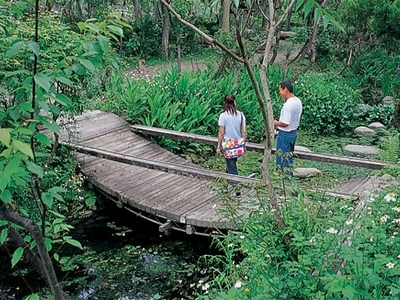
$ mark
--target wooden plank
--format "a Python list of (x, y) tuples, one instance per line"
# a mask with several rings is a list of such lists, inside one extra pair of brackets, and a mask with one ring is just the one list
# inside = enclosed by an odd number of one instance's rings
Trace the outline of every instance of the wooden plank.
[[(354, 166), (373, 169), (381, 169), (389, 164), (381, 161), (365, 159), (353, 157), (341, 156), (329, 154), (323, 154), (311, 152), (295, 151), (294, 154), (297, 158), (303, 159), (331, 163)], [(217, 138), (213, 137), (176, 131), (152, 127), (140, 125), (132, 125), (131, 130), (135, 132), (147, 135), (164, 136), (169, 138), (200, 143), (216, 146), (217, 144)], [(247, 142), (246, 146), (248, 150), (252, 150), (263, 153), (265, 149), (265, 145)], [(275, 153), (276, 149), (272, 148), (272, 153)]]
[(71, 143), (63, 142), (63, 145), (71, 148), (76, 151), (97, 156), (111, 160), (126, 163), (166, 172), (173, 172), (176, 174), (186, 176), (194, 176), (203, 179), (214, 180), (212, 179), (221, 178), (226, 180), (230, 183), (257, 183), (261, 181), (257, 179), (244, 177), (235, 175), (196, 168), (189, 166), (183, 166), (169, 163), (157, 162), (146, 159), (141, 159), (127, 155), (122, 155), (118, 153), (83, 146)]

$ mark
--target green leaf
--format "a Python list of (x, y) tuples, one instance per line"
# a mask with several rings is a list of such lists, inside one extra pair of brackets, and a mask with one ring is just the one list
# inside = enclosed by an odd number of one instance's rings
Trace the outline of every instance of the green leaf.
[(102, 50), (102, 51), (107, 52), (109, 51), (109, 42), (108, 38), (102, 35), (99, 35), (98, 38), (99, 43)]
[(37, 57), (39, 54), (39, 52), (40, 48), (38, 44), (34, 42), (30, 42), (28, 43), (28, 47)]
[(0, 199), (5, 203), (11, 204), (12, 195), (11, 195), (10, 191), (6, 189), (6, 190), (3, 191), (0, 195)]
[(295, 11), (296, 11), (303, 5), (304, 1), (305, 0), (299, 0), (297, 1), (296, 2)]
[(46, 146), (51, 146), (51, 143), (48, 137), (44, 134), (40, 133), (36, 133), (35, 136), (36, 139), (42, 144)]
[(90, 23), (85, 23), (85, 28), (90, 30), (98, 34), (99, 34), (99, 28), (96, 24)]
[(346, 286), (342, 291), (343, 295), (349, 299), (354, 299), (355, 292), (354, 288), (350, 286)]
[(0, 234), (0, 242), (2, 245), (5, 241), (8, 235), (8, 228), (3, 228)]
[(72, 101), (67, 95), (59, 93), (58, 93), (54, 96), (57, 96), (53, 99), (62, 105), (66, 107), (70, 106), (72, 105)]
[(43, 168), (34, 163), (30, 161), (26, 162), (27, 165), (27, 169), (34, 174), (38, 175), (40, 178), (43, 177)]
[(82, 249), (82, 246), (80, 242), (74, 239), (73, 239), (69, 236), (64, 236), (64, 241), (69, 244), (74, 246), (80, 249)]
[(0, 142), (7, 147), (9, 147), (10, 143), (10, 130), (12, 129), (6, 128), (1, 128), (0, 131)]
[(43, 192), (41, 198), (43, 203), (49, 208), (51, 208), (53, 204), (53, 196), (49, 193), (47, 192)]
[(61, 76), (59, 77), (57, 77), (54, 79), (70, 87), (74, 86), (73, 85), (72, 81), (69, 78)]
[(236, 8), (240, 7), (239, 6), (239, 0), (233, 0), (233, 2)]
[(17, 156), (13, 156), (9, 161), (4, 170), (4, 173), (10, 177), (11, 178), (14, 173), (16, 173), (20, 165), (21, 159)]
[(30, 295), (23, 299), (26, 300), (40, 300), (40, 298), (38, 294), (32, 294)]
[(111, 32), (116, 35), (120, 37), (123, 37), (123, 32), (122, 28), (114, 25), (108, 25), (107, 27), (110, 31)]
[(23, 153), (30, 157), (32, 159), (34, 158), (32, 150), (29, 144), (17, 140), (13, 140), (12, 143), (13, 149), (14, 149)]
[(12, 268), (18, 263), (22, 256), (24, 251), (22, 247), (18, 247), (14, 252), (12, 256), (11, 262), (12, 264)]
[(52, 248), (52, 240), (48, 238), (45, 238), (45, 242), (44, 240), (46, 247), (47, 251), (50, 251)]
[(0, 175), (0, 191), (4, 191), (7, 186), (9, 185), (10, 181), (10, 177), (7, 175), (3, 173), (5, 172), (1, 172)]
[(11, 57), (15, 55), (25, 44), (25, 41), (16, 40), (7, 51), (6, 54), (7, 57)]
[(79, 59), (79, 62), (87, 69), (91, 71), (94, 71), (95, 69), (95, 68), (91, 61), (86, 59)]
[(35, 83), (41, 87), (47, 92), (49, 91), (51, 86), (51, 82), (50, 78), (46, 75), (41, 73), (39, 73), (34, 76)]

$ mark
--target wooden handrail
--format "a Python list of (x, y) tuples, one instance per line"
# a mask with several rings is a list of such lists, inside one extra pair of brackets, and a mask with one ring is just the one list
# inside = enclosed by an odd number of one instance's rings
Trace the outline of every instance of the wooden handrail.
[[(387, 166), (390, 166), (390, 164), (382, 161), (367, 159), (329, 154), (324, 154), (312, 152), (300, 151), (295, 150), (294, 155), (301, 159), (346, 165), (372, 169), (381, 169)], [(208, 136), (183, 132), (140, 125), (132, 125), (130, 129), (134, 132), (146, 135), (157, 136), (163, 136), (168, 138), (200, 143), (217, 146), (217, 138)], [(247, 149), (263, 153), (265, 148), (264, 145), (248, 142), (246, 145)], [(275, 153), (275, 148), (272, 148), (272, 153)]]

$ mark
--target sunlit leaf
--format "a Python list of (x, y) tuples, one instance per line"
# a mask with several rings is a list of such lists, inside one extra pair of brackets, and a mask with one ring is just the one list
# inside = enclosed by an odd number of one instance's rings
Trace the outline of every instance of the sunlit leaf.
[(16, 40), (6, 52), (6, 56), (11, 57), (15, 55), (20, 49), (24, 47), (25, 43), (25, 41), (20, 41)]
[(51, 208), (53, 204), (53, 196), (49, 193), (47, 192), (43, 192), (41, 198), (43, 203), (49, 208)]
[(0, 174), (0, 191), (4, 191), (7, 186), (9, 185), (10, 181), (10, 177), (2, 172)]
[(0, 142), (7, 147), (9, 147), (10, 143), (10, 129), (8, 128), (0, 128)]
[(108, 25), (107, 27), (110, 31), (111, 32), (116, 35), (120, 37), (123, 37), (123, 29), (120, 27), (113, 25)]
[(85, 28), (90, 30), (98, 34), (99, 32), (99, 28), (96, 24), (90, 23), (85, 23)]
[(28, 170), (34, 174), (38, 175), (41, 178), (43, 175), (43, 168), (36, 164), (30, 161), (26, 162)]
[(46, 247), (47, 251), (50, 251), (52, 248), (52, 240), (48, 238), (45, 238), (44, 242)]
[(32, 160), (33, 158), (33, 153), (31, 148), (29, 144), (17, 140), (13, 140), (12, 143), (12, 145), (14, 149), (19, 151), (25, 154), (31, 158)]
[(38, 57), (40, 48), (39, 44), (33, 42), (29, 42), (28, 44), (28, 48), (36, 55), (37, 55)]
[(0, 242), (2, 245), (5, 241), (8, 235), (8, 228), (3, 228), (0, 234)]
[(90, 60), (84, 59), (79, 59), (79, 62), (87, 69), (91, 71), (94, 71), (95, 69), (93, 64)]
[(38, 294), (32, 294), (24, 298), (24, 300), (40, 300), (40, 298)]
[(40, 133), (36, 133), (35, 136), (38, 141), (42, 144), (46, 146), (51, 146), (51, 143), (48, 137), (44, 134)]
[(72, 105), (72, 101), (67, 95), (63, 94), (57, 93), (55, 98), (53, 99), (62, 105), (66, 107)]
[(80, 242), (74, 239), (73, 239), (69, 236), (64, 236), (64, 241), (69, 244), (74, 246), (80, 249), (82, 249), (82, 246)]
[(18, 263), (22, 256), (24, 251), (22, 247), (18, 247), (14, 252), (12, 256), (11, 263), (12, 263), (12, 267), (13, 267)]
[(8, 191), (7, 189), (3, 191), (0, 195), (0, 199), (4, 202), (10, 204), (11, 204), (12, 196), (9, 190)]
[(50, 78), (46, 75), (42, 73), (39, 73), (34, 76), (35, 83), (41, 87), (46, 91), (48, 92), (49, 91), (51, 86), (51, 82)]

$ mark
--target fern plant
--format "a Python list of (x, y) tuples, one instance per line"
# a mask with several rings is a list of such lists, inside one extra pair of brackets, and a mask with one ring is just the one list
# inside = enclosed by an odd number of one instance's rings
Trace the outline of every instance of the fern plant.
[(400, 134), (397, 132), (388, 137), (388, 139), (383, 142), (381, 146), (381, 149), (378, 155), (381, 160), (388, 162), (396, 163), (399, 162), (400, 158), (400, 140), (399, 136)]

